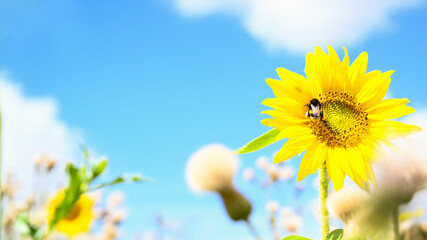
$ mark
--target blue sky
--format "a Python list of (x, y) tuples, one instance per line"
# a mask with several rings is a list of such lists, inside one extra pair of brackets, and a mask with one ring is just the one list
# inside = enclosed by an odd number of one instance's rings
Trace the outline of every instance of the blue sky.
[[(101, 3), (93, 1), (13, 1), (5, 0), (0, 3), (0, 67), (11, 82), (21, 85), (26, 97), (48, 96), (58, 103), (60, 120), (80, 133), (85, 144), (98, 153), (108, 156), (111, 161), (107, 178), (126, 172), (140, 172), (156, 179), (153, 183), (127, 185), (121, 188), (127, 195), (127, 205), (132, 212), (124, 227), (126, 240), (130, 237), (134, 230), (151, 228), (153, 214), (160, 211), (169, 217), (186, 225), (186, 235), (190, 239), (250, 239), (244, 224), (231, 224), (224, 214), (218, 199), (212, 196), (196, 197), (188, 190), (184, 180), (185, 163), (192, 153), (205, 144), (219, 142), (235, 149), (268, 129), (259, 122), (264, 117), (258, 113), (266, 108), (261, 105), (262, 100), (273, 96), (264, 78), (277, 78), (276, 67), (284, 67), (302, 74), (305, 62), (305, 51), (288, 44), (273, 44), (258, 35), (245, 21), (242, 13), (226, 6), (223, 11), (213, 9), (206, 13), (179, 7), (182, 2), (191, 5), (192, 1), (153, 0), (105, 1)], [(330, 43), (342, 54), (341, 46), (347, 46), (352, 61), (360, 52), (367, 51), (369, 55), (368, 70), (395, 70), (390, 90), (393, 97), (408, 97), (416, 108), (425, 108), (427, 102), (424, 70), (427, 63), (427, 9), (425, 1), (414, 1), (413, 6), (393, 9), (387, 12), (387, 21), (358, 36)], [(255, 203), (254, 222), (259, 222), (261, 231), (267, 235), (263, 202), (258, 192), (238, 176), (237, 186)], [(242, 166), (251, 166), (259, 156), (270, 155), (280, 147), (280, 142), (259, 152), (240, 157)], [(317, 237), (318, 229), (313, 224), (314, 217), (307, 215), (302, 235)], [(311, 208), (309, 203), (317, 194), (311, 187), (312, 177), (305, 181), (307, 188), (307, 213)], [(291, 165), (298, 166), (298, 159), (293, 159)], [(276, 198), (282, 193), (275, 192), (272, 198)], [(194, 219), (198, 219), (195, 227), (191, 228)], [(330, 39), (325, 37), (319, 45)]]

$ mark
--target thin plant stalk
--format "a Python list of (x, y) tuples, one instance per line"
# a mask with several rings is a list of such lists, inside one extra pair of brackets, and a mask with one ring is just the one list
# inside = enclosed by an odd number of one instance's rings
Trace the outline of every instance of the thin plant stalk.
[(249, 220), (247, 220), (249, 219), (245, 220), (245, 222), (254, 238), (257, 240), (262, 240), (262, 239), (253, 226)]
[(392, 219), (393, 225), (394, 239), (397, 240), (401, 240), (400, 236), (399, 225), (398, 212), (398, 208), (396, 207), (392, 212)]
[(278, 234), (276, 226), (276, 220), (275, 215), (273, 212), (270, 217), (270, 226), (272, 230), (273, 235), (275, 240), (280, 240), (279, 234)]
[(329, 178), (327, 172), (326, 166), (326, 162), (324, 162), (322, 166), (321, 166), (319, 170), (320, 192), (320, 209), (321, 231), (321, 240), (325, 240), (327, 235), (329, 234), (329, 215), (328, 210), (326, 206), (327, 198), (328, 198), (329, 184), (330, 179)]

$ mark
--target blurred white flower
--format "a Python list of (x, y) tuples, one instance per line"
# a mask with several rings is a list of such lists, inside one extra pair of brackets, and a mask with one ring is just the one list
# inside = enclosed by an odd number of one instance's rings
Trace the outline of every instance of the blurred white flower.
[(377, 165), (378, 184), (383, 191), (388, 191), (388, 194), (392, 194), (397, 199), (401, 200), (400, 204), (409, 202), (415, 194), (417, 192), (426, 188), (427, 188), (427, 158), (425, 157), (420, 158), (410, 152), (394, 152), (393, 154), (387, 155)]
[(228, 148), (220, 144), (212, 144), (203, 147), (196, 151), (190, 158), (187, 163), (186, 170), (186, 180), (189, 187), (196, 192), (211, 191), (217, 192), (223, 189), (232, 187), (233, 183), (233, 178), (237, 170), (239, 165), (237, 156)]
[(289, 206), (283, 206), (280, 211), (281, 211), (281, 214), (283, 218), (290, 218), (288, 217), (292, 216), (293, 212), (292, 208)]
[(264, 170), (268, 167), (269, 163), (268, 157), (264, 156), (259, 157), (256, 161), (256, 166), (261, 169), (265, 169)]
[(280, 175), (280, 168), (276, 165), (267, 165), (267, 167), (265, 169), (270, 179), (271, 183), (275, 182), (279, 179)]
[(38, 210), (31, 211), (29, 216), (30, 218), (31, 223), (39, 227), (44, 226), (42, 225), (46, 223), (47, 216), (46, 218), (46, 211), (43, 209), (36, 209)]
[(290, 180), (294, 175), (294, 170), (293, 168), (289, 166), (287, 166), (279, 168), (278, 174), (279, 172), (279, 178), (282, 180)]
[(42, 153), (34, 157), (34, 162), (36, 170), (38, 171), (42, 170), (42, 169), (47, 171), (48, 172), (52, 170), (55, 166), (57, 162), (56, 158), (52, 157), (45, 153)]
[(248, 181), (250, 181), (254, 179), (255, 175), (254, 169), (250, 167), (244, 169), (242, 174), (244, 179)]
[(265, 206), (267, 211), (271, 214), (273, 214), (278, 210), (280, 206), (279, 202), (272, 200), (270, 201), (268, 201)]
[(124, 200), (124, 194), (120, 192), (114, 192), (108, 195), (106, 205), (107, 209), (113, 209), (120, 205)]
[(301, 217), (297, 215), (290, 215), (292, 216), (283, 219), (282, 223), (282, 227), (287, 231), (291, 233), (297, 233), (302, 226), (303, 225), (303, 221)]
[(369, 194), (366, 192), (358, 188), (344, 188), (330, 195), (327, 202), (327, 206), (329, 211), (330, 211), (331, 215), (338, 218), (345, 223), (347, 223), (357, 209), (369, 199)]
[(102, 230), (102, 239), (105, 240), (113, 240), (119, 237), (120, 235), (120, 233), (118, 227), (112, 223), (106, 222), (103, 226), (101, 232)]
[(128, 211), (127, 211), (123, 209), (117, 209), (112, 212), (110, 217), (110, 221), (115, 224), (119, 224), (124, 221), (124, 220), (128, 215)]

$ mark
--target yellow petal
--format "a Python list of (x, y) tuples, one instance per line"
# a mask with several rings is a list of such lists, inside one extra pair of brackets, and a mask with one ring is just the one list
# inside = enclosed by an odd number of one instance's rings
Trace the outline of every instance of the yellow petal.
[(343, 67), (338, 55), (334, 49), (330, 46), (328, 46), (329, 62), (329, 66), (330, 86), (333, 91), (343, 92), (346, 86), (347, 78), (347, 69)]
[(380, 103), (368, 110), (367, 109), (369, 119), (378, 120), (395, 119), (412, 113), (416, 110), (411, 107), (405, 105), (410, 102), (409, 101), (409, 100), (405, 98), (406, 99), (389, 99), (381, 101)]
[(374, 104), (378, 104), (382, 100), (386, 94), (390, 84), (391, 80), (391, 76), (393, 73), (393, 71), (388, 71), (369, 80), (364, 85), (356, 95), (357, 101), (363, 105), (367, 109), (371, 108)]
[(270, 87), (273, 91), (274, 95), (277, 97), (290, 97), (290, 96), (287, 89), (284, 86), (282, 82), (282, 81), (274, 79), (268, 79), (270, 78), (266, 79), (266, 82)]
[(328, 174), (334, 186), (334, 190), (336, 191), (340, 190), (343, 186), (345, 175), (341, 168), (340, 169), (339, 161), (340, 161), (339, 157), (336, 152), (335, 149), (328, 148), (328, 156), (326, 161), (327, 169)]
[(369, 164), (367, 164), (367, 167), (369, 178), (374, 185), (377, 185), (377, 183), (373, 169), (371, 165)]
[(363, 86), (366, 80), (366, 73), (368, 61), (368, 55), (366, 52), (362, 52), (348, 69), (349, 83), (349, 91), (354, 94), (355, 93), (359, 90), (361, 86)]
[(277, 68), (276, 70), (285, 88), (289, 90), (291, 97), (301, 103), (308, 103), (313, 97), (315, 93), (315, 92), (312, 87), (312, 86), (306, 78), (301, 75), (283, 68)]
[[(316, 153), (325, 149), (319, 149), (319, 145), (320, 143), (319, 141), (315, 141), (307, 150), (302, 159), (299, 168), (297, 179), (297, 181), (299, 181), (303, 179), (311, 173), (314, 164), (317, 159), (316, 158), (318, 154)], [(324, 157), (322, 163), (325, 160)]]
[(391, 108), (395, 108), (394, 107), (403, 105), (404, 107), (407, 103), (411, 102), (406, 98), (401, 98), (403, 99), (391, 99), (383, 100), (377, 104), (366, 110), (369, 114), (373, 114), (386, 111)]
[(342, 62), (344, 67), (347, 67), (348, 69), (349, 65), (349, 58), (347, 49), (344, 47), (343, 47), (345, 54)]
[(312, 167), (310, 171), (311, 171), (311, 174), (315, 174), (316, 172), (320, 167), (326, 160), (327, 156), (327, 148), (328, 148), (325, 143), (323, 143), (319, 142), (317, 149), (314, 154), (314, 159)]
[[(337, 161), (340, 165), (341, 169), (344, 173), (344, 174), (349, 176), (357, 185), (363, 189), (365, 189), (368, 184), (368, 180), (366, 175), (366, 171), (364, 168), (364, 161), (360, 153), (356, 152), (356, 150), (352, 148), (342, 149), (344, 148), (335, 148), (336, 157), (341, 160)], [(359, 174), (358, 171), (364, 171), (364, 177)]]
[(392, 140), (405, 135), (412, 134), (418, 132), (422, 130), (422, 128), (418, 127), (419, 126), (407, 124), (396, 121), (388, 120), (390, 121), (383, 121), (375, 122), (371, 123), (371, 135), (379, 139), (390, 140)]
[(284, 122), (284, 124), (289, 125), (305, 123), (308, 120), (304, 117), (305, 118), (298, 118), (291, 116), (285, 112), (278, 110), (265, 110), (260, 113), (262, 114), (267, 114), (274, 118), (275, 118), (280, 121)]
[(347, 175), (349, 175), (353, 180), (354, 176), (354, 172), (351, 166), (351, 162), (350, 156), (352, 153), (353, 152), (349, 150), (351, 149), (346, 149), (338, 147), (337, 146), (334, 150), (337, 158), (340, 159), (338, 162), (343, 172)]
[(305, 125), (295, 125), (286, 127), (276, 136), (276, 140), (280, 140), (286, 138), (290, 139), (294, 137), (296, 137), (303, 134), (307, 135), (312, 133), (312, 129), (308, 127), (308, 126), (304, 124)]
[(367, 137), (363, 142), (359, 144), (358, 148), (364, 159), (367, 163), (368, 165), (377, 160), (384, 154), (382, 151), (383, 150), (380, 146), (380, 145), (376, 139), (370, 139), (374, 137)]
[(365, 190), (368, 191), (369, 191), (370, 187), (369, 181), (362, 179), (362, 177), (361, 177), (355, 173), (353, 178), (352, 179), (360, 188)]
[(261, 122), (262, 124), (266, 126), (275, 128), (276, 129), (281, 130), (285, 128), (287, 126), (289, 126), (289, 123), (283, 121), (278, 119), (263, 119)]
[(290, 150), (298, 150), (303, 149), (299, 152), (302, 152), (302, 150), (306, 150), (311, 144), (317, 140), (317, 136), (314, 136), (316, 135), (310, 133), (310, 134), (297, 135), (296, 137), (290, 139), (285, 143), (284, 147)]
[[(292, 85), (296, 83), (289, 81), (282, 81), (268, 78), (267, 80), (266, 78), (266, 83), (270, 86), (273, 91), (274, 95), (279, 98), (281, 97), (295, 99), (302, 103), (304, 103), (310, 101), (305, 99), (310, 99), (313, 97), (311, 96), (310, 95), (310, 91), (303, 91), (303, 88), (304, 84), (302, 83), (297, 84), (299, 85)], [(308, 82), (307, 80), (304, 81)]]
[(275, 156), (273, 163), (276, 163), (284, 161), (300, 153), (308, 148), (313, 142), (317, 140), (316, 136), (312, 134), (307, 134), (305, 135), (301, 135), (297, 137), (288, 140), (281, 149)]
[(306, 63), (305, 72), (309, 80), (313, 85), (314, 89), (317, 94), (321, 94), (330, 90), (329, 74), (328, 70), (329, 68), (328, 63), (329, 65), (328, 56), (321, 50), (320, 46), (315, 48), (315, 53), (308, 53), (306, 56)]
[(360, 177), (363, 182), (368, 182), (368, 174), (367, 172), (366, 163), (361, 153), (358, 149), (349, 148), (347, 154), (351, 169)]
[(305, 118), (305, 114), (308, 108), (304, 106), (305, 104), (298, 103), (298, 102), (293, 99), (280, 97), (281, 98), (273, 98), (265, 99), (262, 103), (262, 104), (273, 108), (285, 113), (290, 116), (298, 118)]

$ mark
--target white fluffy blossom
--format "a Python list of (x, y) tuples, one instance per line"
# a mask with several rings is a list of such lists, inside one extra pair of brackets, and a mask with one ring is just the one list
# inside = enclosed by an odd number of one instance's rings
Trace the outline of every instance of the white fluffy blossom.
[(345, 223), (347, 223), (349, 219), (356, 210), (369, 199), (369, 194), (366, 192), (358, 188), (345, 188), (331, 194), (328, 199), (327, 206), (332, 216), (337, 217)]
[(272, 201), (268, 201), (265, 206), (267, 211), (268, 211), (268, 212), (273, 214), (274, 213), (278, 210), (280, 205), (279, 202), (271, 200)]
[(265, 156), (261, 156), (263, 157), (259, 157), (256, 161), (256, 166), (261, 169), (266, 169), (268, 167), (269, 163), (269, 161), (267, 157)]
[(254, 179), (255, 175), (254, 169), (249, 167), (244, 169), (242, 174), (244, 179), (248, 181), (250, 181)]
[(196, 192), (213, 191), (215, 192), (232, 186), (234, 176), (238, 168), (238, 158), (230, 149), (220, 144), (211, 144), (203, 147), (196, 151), (188, 160), (186, 168), (186, 180), (189, 187)]
[(282, 227), (287, 231), (291, 233), (296, 233), (299, 231), (303, 224), (303, 221), (301, 217), (295, 214), (287, 218), (284, 218), (282, 223)]

